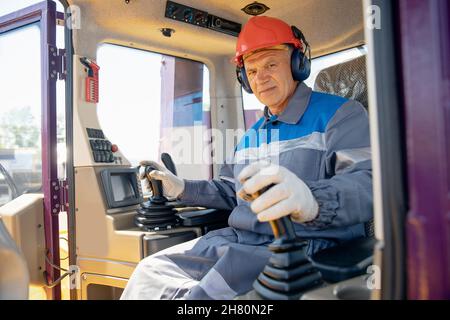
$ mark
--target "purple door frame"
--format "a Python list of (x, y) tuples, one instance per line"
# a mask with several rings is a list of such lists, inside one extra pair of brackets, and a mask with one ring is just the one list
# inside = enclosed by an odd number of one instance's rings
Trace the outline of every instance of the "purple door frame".
[(408, 299), (450, 299), (450, 65), (448, 61), (450, 54), (450, 4), (443, 0), (401, 0), (399, 4), (400, 24), (400, 39), (406, 126), (407, 148), (407, 168), (409, 183), (409, 195), (410, 201), (406, 227), (407, 245)]
[[(51, 69), (49, 63), (52, 59), (56, 62), (56, 57), (53, 57), (56, 49), (56, 4), (52, 1), (48, 0), (1, 17), (0, 18), (0, 34), (8, 31), (28, 25), (32, 23), (38, 23), (40, 28), (41, 36), (41, 97), (42, 119), (42, 130), (41, 134), (42, 144), (42, 187), (44, 195), (44, 215), (46, 250), (48, 259), (54, 265), (60, 267), (59, 241), (59, 224), (58, 220), (60, 200), (59, 184), (57, 173), (56, 104), (56, 86), (57, 74), (51, 73)], [(46, 275), (48, 283), (53, 283), (60, 275), (60, 271), (46, 262)], [(47, 290), (47, 298), (61, 300), (61, 290), (59, 284)]]

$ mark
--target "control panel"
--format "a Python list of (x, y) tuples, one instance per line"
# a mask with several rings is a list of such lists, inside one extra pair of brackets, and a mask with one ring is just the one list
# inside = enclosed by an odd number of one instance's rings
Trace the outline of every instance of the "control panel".
[(105, 137), (102, 130), (90, 128), (86, 128), (89, 139), (89, 141), (93, 155), (94, 161), (98, 163), (110, 163), (114, 162), (114, 149), (112, 144), (109, 140), (105, 139)]
[(237, 36), (241, 30), (241, 24), (227, 20), (217, 16), (209, 14), (208, 12), (173, 2), (174, 1), (167, 1), (165, 15), (165, 17), (179, 21), (195, 25), (231, 35), (233, 36)]
[(166, 8), (165, 17), (180, 21), (205, 27), (207, 26), (208, 18), (208, 14), (207, 12), (196, 9), (183, 5), (171, 1), (167, 1)]

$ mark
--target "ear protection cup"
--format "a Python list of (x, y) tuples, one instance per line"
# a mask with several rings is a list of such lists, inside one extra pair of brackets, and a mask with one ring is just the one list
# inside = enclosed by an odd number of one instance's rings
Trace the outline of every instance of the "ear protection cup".
[(240, 83), (242, 87), (247, 93), (252, 94), (253, 92), (251, 88), (246, 74), (245, 67), (236, 67), (236, 74), (238, 82)]
[(310, 61), (305, 55), (302, 51), (296, 48), (295, 50), (294, 48), (291, 58), (291, 68), (293, 79), (301, 82), (305, 80), (309, 77), (311, 70), (311, 63)]
[[(291, 67), (293, 79), (301, 82), (305, 80), (309, 77), (311, 70), (310, 48), (308, 43), (301, 30), (294, 26), (291, 26), (291, 29), (295, 37), (303, 43), (305, 47), (303, 51), (302, 51), (297, 48), (295, 48), (292, 54), (291, 59)], [(309, 53), (307, 57), (305, 53)]]
[[(304, 51), (302, 51), (298, 48), (294, 48), (291, 57), (291, 68), (293, 79), (297, 81), (301, 82), (305, 80), (309, 77), (311, 70), (310, 47), (303, 34), (297, 27), (293, 26), (292, 25), (291, 29), (295, 37), (304, 43), (305, 47)], [(236, 75), (238, 81), (246, 92), (252, 94), (253, 92), (250, 86), (245, 70), (245, 66), (243, 67), (236, 67)], [(304, 54), (308, 52), (308, 56)]]

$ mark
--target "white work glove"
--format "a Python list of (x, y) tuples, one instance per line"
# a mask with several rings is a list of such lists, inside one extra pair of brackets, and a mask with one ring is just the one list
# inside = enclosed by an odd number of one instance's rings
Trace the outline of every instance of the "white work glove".
[(262, 160), (249, 165), (242, 170), (238, 177), (239, 181), (243, 184), (242, 189), (238, 192), (238, 196), (245, 199), (245, 193), (251, 195), (265, 187), (274, 184), (271, 188), (264, 192), (251, 203), (251, 209), (257, 216), (258, 220), (262, 222), (274, 220), (290, 214), (293, 221), (298, 223), (302, 223), (314, 220), (317, 217), (319, 209), (317, 202), (308, 186), (292, 172), (286, 168)]
[(152, 166), (157, 169), (150, 172), (149, 175), (152, 179), (161, 180), (163, 188), (163, 195), (167, 198), (176, 198), (181, 195), (184, 190), (185, 184), (184, 180), (178, 177), (171, 172), (166, 168), (158, 163), (154, 161), (140, 161), (140, 167), (139, 178), (144, 181), (145, 188), (150, 189), (150, 181), (146, 178), (145, 173), (145, 166)]

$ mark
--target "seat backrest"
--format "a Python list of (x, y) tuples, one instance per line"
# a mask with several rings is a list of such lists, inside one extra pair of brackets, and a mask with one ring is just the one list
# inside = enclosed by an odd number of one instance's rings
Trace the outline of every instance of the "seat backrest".
[(333, 94), (360, 102), (367, 110), (368, 108), (367, 86), (366, 67), (366, 58), (364, 55), (333, 66), (321, 70), (317, 76), (314, 86), (314, 90), (316, 91)]
[[(355, 100), (361, 103), (367, 111), (368, 109), (367, 83), (366, 68), (366, 56), (364, 55), (321, 70), (317, 76), (314, 86), (314, 90), (317, 91), (337, 95), (349, 99)], [(372, 218), (371, 220), (365, 223), (365, 228), (366, 236), (370, 237), (374, 237), (374, 222)]]

